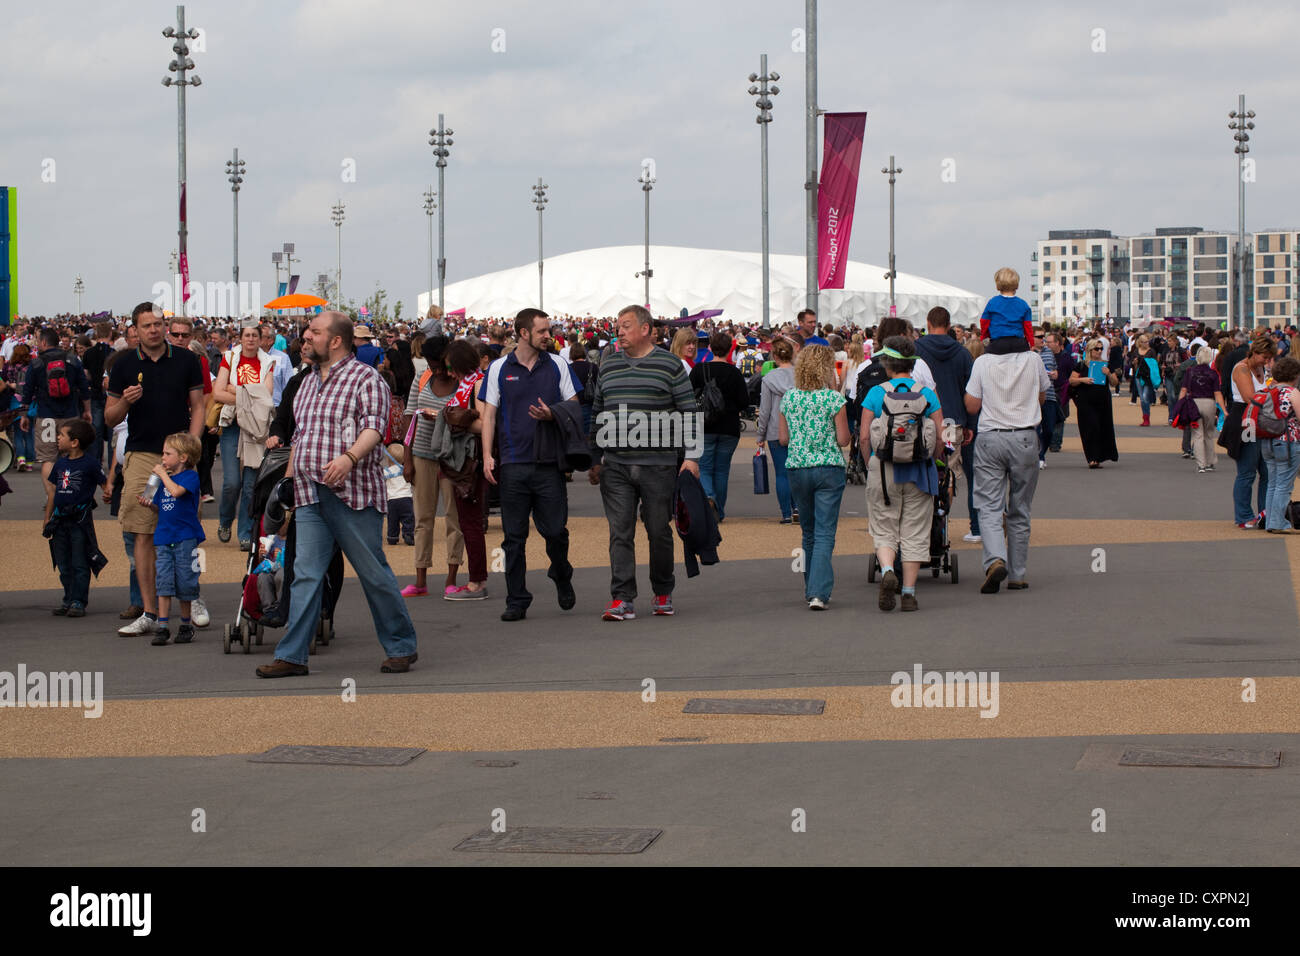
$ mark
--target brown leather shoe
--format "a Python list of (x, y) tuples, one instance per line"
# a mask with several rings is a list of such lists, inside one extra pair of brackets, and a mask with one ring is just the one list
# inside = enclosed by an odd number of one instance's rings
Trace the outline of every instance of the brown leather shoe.
[(1026, 581), (1008, 581), (1006, 585), (1008, 590), (1018, 590), (1027, 589), (1030, 584)]
[(307, 676), (309, 671), (307, 666), (286, 661), (275, 659), (271, 664), (259, 666), (256, 670), (258, 678), (277, 678), (293, 676)]
[(130, 621), (134, 621), (144, 613), (144, 609), (140, 606), (132, 605), (119, 613), (119, 619)]
[(415, 663), (418, 659), (418, 653), (414, 653), (409, 656), (385, 659), (380, 669), (384, 673), (405, 673), (409, 671), (410, 665)]

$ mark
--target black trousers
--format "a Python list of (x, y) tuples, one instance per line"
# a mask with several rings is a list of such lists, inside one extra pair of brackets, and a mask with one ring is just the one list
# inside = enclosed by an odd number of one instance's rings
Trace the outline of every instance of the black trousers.
[(574, 570), (568, 559), (569, 536), (567, 528), (567, 495), (563, 475), (554, 464), (509, 464), (498, 468), (504, 544), (507, 593), (506, 607), (527, 609), (533, 597), (526, 587), (526, 545), (530, 513), (538, 531), (546, 541), (546, 550), (550, 563), (548, 575), (558, 586), (569, 584)]

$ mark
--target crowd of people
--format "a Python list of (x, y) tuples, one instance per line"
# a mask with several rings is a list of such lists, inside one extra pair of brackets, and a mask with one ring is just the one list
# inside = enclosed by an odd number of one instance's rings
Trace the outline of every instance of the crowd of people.
[[(1290, 530), (1290, 494), (1300, 462), (1295, 334), (1152, 326), (1143, 331), (1107, 322), (1035, 327), (1014, 270), (1002, 269), (980, 323), (960, 326), (941, 307), (930, 310), (923, 333), (897, 317), (864, 329), (824, 324), (808, 309), (775, 331), (658, 319), (638, 305), (607, 318), (555, 316), (528, 307), (508, 322), (445, 316), (435, 306), (421, 322), (358, 325), (342, 313), (225, 321), (162, 316), (144, 302), (128, 318), (69, 316), (13, 324), (0, 344), (0, 396), (18, 474), (40, 469), (46, 492), (45, 525), (65, 589), (57, 614), (85, 615), (91, 578), (105, 563), (89, 514), (98, 495), (118, 518), (132, 586), (120, 633), (169, 643), (171, 600), (178, 602), (177, 643), (187, 643), (210, 620), (189, 556), (203, 540), (202, 506), (215, 504), (218, 541), (268, 559), (263, 536), (289, 527), (259, 528), (252, 494), (269, 453), (291, 447), (292, 569), (273, 618), (287, 629), (263, 677), (305, 675), (311, 634), (322, 611), (322, 586), (347, 557), (361, 580), (389, 673), (407, 670), (418, 658), (407, 601), (427, 597), (439, 512), (446, 569), (441, 596), (448, 601), (488, 600), (488, 510), (499, 508), (505, 560), (503, 622), (523, 620), (530, 607), (525, 551), (530, 518), (542, 538), (560, 609), (574, 608), (566, 484), (581, 470), (598, 486), (608, 525), (611, 583), (604, 621), (634, 620), (637, 585), (634, 539), (639, 518), (648, 533), (653, 615), (674, 615), (674, 518), (688, 512), (687, 573), (715, 559), (739, 435), (753, 421), (759, 452), (771, 463), (779, 523), (801, 525), (806, 603), (815, 611), (830, 605), (833, 554), (842, 496), (851, 475), (864, 479), (883, 610), (917, 611), (916, 577), (932, 556), (932, 525), (944, 471), (965, 475), (969, 541), (983, 546), (983, 593), (1026, 588), (1031, 506), (1036, 486), (1073, 410), (1088, 468), (1119, 460), (1112, 405), (1126, 380), (1145, 427), (1163, 403), (1198, 474), (1214, 471), (1220, 446), (1237, 462), (1232, 519), (1242, 529)], [(383, 542), (414, 547), (415, 579), (401, 588), (383, 552)], [(627, 420), (677, 416), (673, 441), (651, 441)], [(219, 455), (222, 482), (218, 501), (211, 476)]]

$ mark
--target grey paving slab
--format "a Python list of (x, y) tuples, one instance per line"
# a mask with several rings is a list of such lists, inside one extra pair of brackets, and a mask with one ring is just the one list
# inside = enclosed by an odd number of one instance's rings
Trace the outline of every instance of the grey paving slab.
[[(1291, 866), (1300, 855), (1300, 829), (1295, 826), (1294, 793), (1300, 781), (1300, 739), (1258, 736), (715, 745), (519, 753), (508, 771), (474, 766), (482, 754), (427, 754), (403, 768), (250, 765), (242, 757), (7, 761), (0, 779), (0, 858), (13, 865), (615, 865), (874, 865)], [(460, 842), (492, 825), (494, 818), (511, 827), (649, 828), (664, 831), (643, 853), (620, 856), (455, 852)], [(1208, 741), (1216, 745), (1283, 750), (1282, 766), (1274, 770), (1119, 767), (1116, 759), (1123, 746), (1189, 746)], [(1104, 811), (1105, 832), (1093, 832), (1098, 810)], [(193, 831), (201, 809), (206, 832)], [(610, 799), (583, 799), (596, 789)], [(1086, 759), (1102, 749), (1107, 760)]]
[[(919, 613), (879, 612), (862, 554), (835, 557), (836, 585), (829, 611), (812, 613), (802, 603), (802, 583), (786, 560), (728, 561), (707, 569), (696, 579), (679, 578), (675, 616), (614, 623), (598, 620), (608, 594), (608, 573), (586, 568), (575, 575), (578, 606), (561, 612), (543, 571), (530, 573), (535, 602), (526, 621), (503, 625), (498, 601), (457, 604), (429, 598), (408, 602), (420, 636), (420, 661), (408, 675), (380, 675), (382, 655), (357, 581), (347, 580), (336, 618), (337, 640), (310, 659), (310, 676), (270, 682), (258, 680), (252, 670), (272, 658), (275, 636), (251, 655), (223, 655), (216, 627), (209, 627), (190, 646), (151, 647), (146, 638), (118, 638), (115, 605), (77, 621), (46, 617), (43, 595), (28, 595), (0, 621), (0, 669), (103, 671), (108, 697), (336, 692), (342, 678), (354, 678), (360, 691), (636, 689), (650, 676), (665, 690), (881, 683), (917, 662), (940, 668), (998, 670), (1005, 681), (1300, 674), (1300, 636), (1284, 538), (1261, 537), (1191, 548), (1174, 544), (1105, 546), (1106, 573), (1093, 573), (1094, 549), (1089, 543), (1031, 551), (1029, 590), (980, 595), (979, 551), (961, 553), (966, 575), (958, 586), (923, 575), (918, 588)], [(211, 587), (207, 592), (214, 615), (238, 601), (234, 584)]]

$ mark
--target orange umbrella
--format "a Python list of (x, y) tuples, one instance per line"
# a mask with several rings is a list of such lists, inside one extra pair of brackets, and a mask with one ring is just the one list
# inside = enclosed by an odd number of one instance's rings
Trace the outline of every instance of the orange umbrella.
[(318, 306), (324, 306), (328, 304), (326, 299), (307, 294), (297, 293), (276, 298), (265, 304), (264, 308), (275, 309), (308, 308)]

